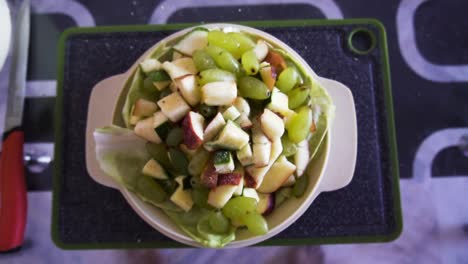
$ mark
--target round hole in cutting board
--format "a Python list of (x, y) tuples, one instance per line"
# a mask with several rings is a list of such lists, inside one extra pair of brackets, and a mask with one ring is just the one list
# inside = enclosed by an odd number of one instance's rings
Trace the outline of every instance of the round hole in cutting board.
[(374, 34), (370, 30), (363, 28), (358, 28), (353, 30), (350, 34), (348, 38), (348, 45), (351, 50), (356, 53), (359, 54), (363, 55), (368, 53), (372, 51), (374, 48), (376, 44), (376, 39)]

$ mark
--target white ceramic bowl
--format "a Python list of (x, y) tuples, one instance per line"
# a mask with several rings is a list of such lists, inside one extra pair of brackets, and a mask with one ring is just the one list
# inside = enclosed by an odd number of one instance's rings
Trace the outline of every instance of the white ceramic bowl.
[[(227, 248), (236, 248), (249, 246), (263, 241), (279, 233), (295, 222), (302, 215), (321, 192), (337, 190), (345, 186), (351, 181), (354, 171), (357, 149), (357, 134), (356, 117), (353, 98), (349, 89), (342, 84), (335, 81), (319, 77), (298, 54), (287, 45), (273, 36), (262, 31), (250, 27), (231, 24), (207, 24), (202, 26), (209, 29), (218, 28), (227, 28), (247, 32), (264, 39), (287, 52), (298, 62), (303, 65), (304, 70), (322, 85), (329, 93), (336, 107), (335, 118), (325, 141), (326, 149), (311, 163), (307, 172), (310, 180), (305, 193), (302, 197), (288, 199), (270, 215), (266, 217), (270, 229), (267, 234), (260, 236), (253, 236), (246, 230), (239, 230), (236, 234), (236, 240), (225, 246)], [(96, 159), (93, 132), (96, 128), (119, 122), (122, 104), (121, 95), (124, 85), (137, 65), (159, 44), (157, 43), (140, 57), (127, 72), (107, 78), (96, 85), (93, 89), (89, 104), (86, 137), (86, 159), (88, 172), (94, 180), (103, 185), (119, 190), (136, 213), (150, 225), (163, 234), (181, 243), (196, 247), (201, 247), (201, 245), (189, 237), (181, 230), (159, 209), (140, 200), (136, 195), (117, 184), (100, 169)], [(171, 35), (160, 42), (167, 42), (181, 36), (193, 28), (187, 28)]]

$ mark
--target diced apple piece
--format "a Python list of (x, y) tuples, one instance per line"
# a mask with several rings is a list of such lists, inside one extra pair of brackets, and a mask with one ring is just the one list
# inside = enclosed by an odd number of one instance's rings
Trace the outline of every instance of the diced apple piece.
[(202, 145), (203, 139), (204, 117), (196, 112), (190, 111), (183, 120), (182, 125), (184, 133), (184, 137), (183, 140), (185, 145), (190, 149), (196, 149)]
[(185, 176), (180, 176), (175, 179), (175, 180), (179, 185), (174, 193), (171, 195), (170, 200), (185, 211), (187, 212), (190, 211), (194, 203), (192, 198), (191, 189), (184, 190), (183, 185), (183, 183)]
[(194, 75), (198, 73), (198, 71), (196, 67), (192, 58), (188, 57), (184, 57), (176, 60), (173, 60), (172, 63), (176, 66), (185, 70), (190, 74)]
[(175, 50), (174, 49), (172, 56), (172, 61), (179, 59), (184, 57), (185, 56), (181, 53)]
[(261, 40), (259, 40), (254, 48), (254, 52), (256, 56), (258, 61), (260, 62), (264, 60), (267, 57), (269, 50), (268, 46), (265, 41)]
[(267, 106), (267, 108), (274, 112), (279, 114), (284, 117), (285, 116), (290, 115), (292, 111), (294, 114), (294, 111), (290, 110), (288, 104), (288, 96), (275, 87), (272, 92), (271, 97), (271, 101)]
[(145, 119), (138, 121), (134, 129), (135, 134), (151, 142), (156, 143), (161, 143), (161, 139), (157, 134), (154, 129), (154, 116), (152, 116)]
[(192, 106), (196, 105), (200, 102), (201, 98), (201, 92), (199, 87), (198, 87), (196, 79), (194, 75), (187, 75), (182, 77), (175, 79), (175, 84), (185, 100)]
[(160, 70), (161, 68), (161, 63), (156, 59), (152, 58), (150, 59), (146, 59), (140, 63), (140, 66), (142, 70), (144, 73), (148, 73), (154, 71)]
[(241, 115), (235, 106), (230, 106), (224, 111), (222, 115), (225, 120), (230, 120), (234, 121), (235, 120)]
[(249, 141), (249, 135), (244, 131), (232, 122), (233, 121), (228, 120), (227, 123), (219, 134), (217, 140), (215, 141), (217, 145), (225, 149), (234, 150), (238, 150), (245, 146)]
[(130, 117), (130, 121), (129, 121), (131, 125), (136, 125), (138, 121), (139, 121), (143, 118), (141, 116), (137, 116), (133, 115)]
[(255, 144), (266, 144), (270, 143), (270, 141), (266, 135), (264, 133), (260, 127), (261, 126), (257, 123), (253, 125), (252, 130), (252, 142)]
[(271, 167), (264, 177), (263, 181), (257, 190), (263, 193), (272, 193), (279, 189), (284, 182), (292, 175), (296, 169), (296, 166), (292, 163), (288, 161), (284, 155), (281, 155), (275, 162)]
[(247, 169), (244, 175), (244, 186), (247, 187), (252, 188), (256, 188), (257, 183), (256, 182), (254, 178), (250, 175), (249, 170), (250, 167), (247, 167)]
[(192, 58), (185, 57), (172, 61), (173, 62), (166, 61), (162, 64), (162, 68), (168, 73), (172, 80), (182, 77), (186, 75), (194, 75), (198, 73), (198, 70), (197, 70), (193, 61)]
[(226, 123), (221, 113), (218, 112), (218, 113), (211, 121), (205, 129), (204, 134), (204, 140), (207, 141), (211, 140), (212, 139), (222, 130)]
[(268, 109), (265, 109), (263, 113), (260, 117), (260, 122), (262, 130), (268, 138), (272, 141), (274, 141), (280, 138), (283, 134), (285, 129), (283, 121), (280, 117)]
[(153, 86), (154, 86), (160, 91), (164, 90), (166, 88), (171, 84), (173, 83), (169, 80), (165, 81), (161, 81), (153, 82)]
[(244, 176), (242, 175), (238, 185), (237, 184), (237, 189), (235, 190), (234, 195), (238, 196), (242, 195), (243, 190), (244, 186)]
[(277, 140), (272, 143), (272, 147), (270, 156), (270, 160), (267, 166), (261, 168), (257, 168), (254, 166), (250, 166), (246, 168), (246, 172), (252, 177), (256, 185), (255, 188), (256, 188), (261, 185), (265, 175), (276, 160), (279, 157), (283, 150), (281, 140)]
[(293, 176), (295, 175), (290, 175), (292, 176), (289, 176), (287, 180), (280, 186), (283, 187), (289, 187), (294, 185), (296, 181), (295, 177)]
[(165, 140), (172, 126), (171, 125), (168, 119), (164, 114), (163, 112), (159, 111), (155, 113), (154, 114), (153, 126), (154, 130), (159, 137), (163, 141)]
[(207, 30), (201, 29), (194, 29), (192, 32), (188, 33), (184, 36), (182, 40), (175, 44), (173, 48), (178, 51), (187, 55), (192, 56), (195, 51), (201, 49), (202, 49), (207, 46), (208, 42), (207, 38), (208, 32)]
[(229, 200), (237, 189), (237, 185), (222, 185), (214, 188), (209, 192), (208, 199), (208, 204), (216, 208), (222, 208)]
[(258, 195), (256, 190), (253, 188), (244, 188), (242, 196), (247, 197), (248, 197), (255, 199), (258, 203), (259, 201), (259, 195)]
[(164, 169), (156, 160), (152, 159), (150, 159), (145, 165), (142, 170), (142, 173), (148, 176), (150, 176), (154, 178), (164, 180), (168, 179), (168, 176)]
[(216, 106), (223, 105), (231, 105), (237, 96), (237, 87), (236, 82), (232, 81), (226, 81), (222, 82), (211, 82), (204, 85), (201, 90), (202, 92), (202, 102), (208, 105)]
[(272, 194), (266, 194), (258, 193), (259, 199), (256, 212), (263, 215), (263, 216), (267, 216), (268, 215), (274, 210), (275, 206), (275, 194), (271, 193)]
[(240, 97), (236, 97), (236, 98), (233, 103), (233, 106), (241, 113), (239, 114), (244, 114), (248, 117), (249, 116), (251, 111), (249, 103), (244, 98)]
[(180, 94), (176, 92), (173, 93), (159, 100), (157, 103), (163, 113), (173, 122), (177, 122), (181, 119), (190, 111), (190, 107), (184, 100)]
[(155, 103), (141, 98), (136, 101), (134, 106), (132, 115), (135, 116), (144, 117), (152, 115), (153, 113), (157, 111), (158, 107), (157, 107), (156, 103)]
[(299, 145), (298, 146), (297, 151), (294, 156), (294, 162), (296, 166), (296, 175), (297, 177), (301, 177), (304, 173), (308, 165), (310, 157), (308, 142), (307, 140), (304, 140), (297, 144)]
[(243, 178), (241, 173), (237, 172), (231, 172), (233, 173), (219, 174), (218, 177), (217, 186), (226, 185), (233, 185), (238, 186), (240, 183), (242, 178)]
[(268, 66), (262, 67), (259, 69), (260, 75), (263, 81), (271, 91), (273, 89), (276, 82), (277, 75), (274, 67), (268, 64)]
[(258, 168), (264, 167), (268, 165), (270, 159), (271, 149), (271, 143), (269, 142), (264, 144), (260, 144), (254, 143), (252, 148), (253, 150), (253, 158), (254, 166)]
[(253, 124), (246, 114), (244, 113), (242, 113), (235, 121), (235, 123), (239, 125), (242, 129), (246, 130), (250, 129), (253, 125)]
[(217, 186), (218, 176), (218, 174), (212, 162), (213, 161), (209, 161), (207, 165), (202, 173), (200, 177), (200, 181), (202, 185), (208, 188), (213, 188)]
[(252, 150), (250, 145), (248, 144), (247, 143), (244, 147), (237, 151), (236, 156), (237, 154), (237, 158), (242, 165), (243, 166), (248, 166), (253, 164), (254, 163)]

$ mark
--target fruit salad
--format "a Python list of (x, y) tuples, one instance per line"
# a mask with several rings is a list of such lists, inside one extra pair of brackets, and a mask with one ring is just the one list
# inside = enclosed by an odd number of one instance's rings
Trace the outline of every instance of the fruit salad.
[(208, 247), (221, 247), (234, 240), (236, 229), (246, 228), (252, 235), (264, 235), (270, 229), (265, 218), (274, 211), (287, 199), (302, 196), (308, 184), (307, 167), (320, 148), (327, 133), (334, 106), (326, 91), (287, 52), (258, 36), (232, 29), (209, 29), (197, 27), (176, 40), (159, 45), (148, 57), (142, 60), (124, 88), (125, 101), (121, 116), (125, 127), (109, 126), (95, 131), (96, 151), (101, 168), (123, 186), (136, 194), (143, 200), (162, 209), (179, 227), (195, 240)]

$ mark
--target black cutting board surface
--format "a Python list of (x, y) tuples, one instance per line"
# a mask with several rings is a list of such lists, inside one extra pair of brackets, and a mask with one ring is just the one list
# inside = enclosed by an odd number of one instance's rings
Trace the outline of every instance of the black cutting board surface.
[[(353, 180), (346, 188), (337, 191), (321, 194), (307, 211), (292, 226), (262, 244), (269, 245), (280, 245), (388, 241), (397, 237), (401, 231), (401, 217), (398, 184), (398, 175), (389, 79), (385, 34), (380, 24), (372, 20), (306, 21), (247, 23), (273, 35), (292, 47), (304, 58), (319, 75), (342, 82), (350, 88), (354, 97), (358, 123), (358, 158)], [(126, 71), (142, 53), (161, 39), (176, 31), (177, 26), (157, 26), (113, 27), (75, 29), (63, 35), (59, 57), (58, 89), (56, 125), (56, 140), (54, 192), (53, 235), (55, 243), (64, 248), (114, 248), (173, 247), (179, 245), (152, 228), (136, 215), (118, 191), (96, 184), (87, 173), (85, 161), (85, 131), (89, 96), (94, 85), (104, 78)], [(368, 38), (364, 33), (363, 45), (374, 43), (373, 49), (365, 54), (358, 54), (349, 48), (348, 37), (357, 29), (370, 32), (373, 38)]]

